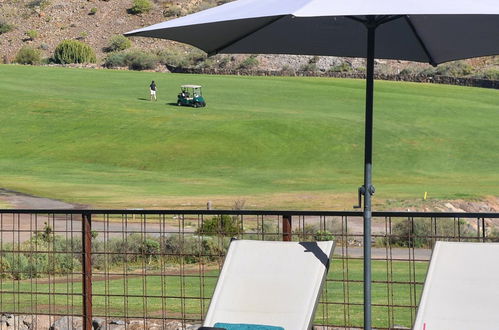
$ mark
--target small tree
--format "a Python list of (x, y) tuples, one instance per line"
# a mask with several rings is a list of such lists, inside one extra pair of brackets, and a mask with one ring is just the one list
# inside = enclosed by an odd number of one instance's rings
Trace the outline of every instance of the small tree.
[(18, 52), (14, 61), (20, 64), (27, 64), (32, 65), (39, 64), (41, 60), (40, 50), (34, 49), (30, 47), (24, 46)]
[(42, 231), (35, 231), (35, 234), (33, 238), (36, 241), (43, 243), (49, 243), (53, 241), (53, 230), (51, 226), (45, 222), (44, 227)]
[(159, 252), (160, 250), (160, 243), (154, 239), (146, 238), (143, 242), (141, 247), (140, 250), (144, 255), (144, 256), (148, 258), (148, 264), (151, 264), (153, 256)]
[(54, 60), (58, 63), (64, 64), (73, 63), (96, 63), (96, 56), (94, 52), (90, 46), (82, 42), (75, 40), (63, 40), (56, 48), (54, 54)]
[(228, 215), (220, 215), (204, 221), (198, 229), (196, 233), (200, 235), (216, 235), (233, 237), (242, 232), (241, 225), (240, 221), (237, 216), (232, 217)]

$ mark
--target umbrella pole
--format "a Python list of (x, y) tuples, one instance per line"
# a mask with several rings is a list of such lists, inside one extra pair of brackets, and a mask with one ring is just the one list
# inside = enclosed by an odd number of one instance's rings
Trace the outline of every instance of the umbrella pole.
[(371, 195), (374, 194), (374, 188), (372, 185), (372, 145), (373, 123), (373, 97), (374, 75), (374, 59), (375, 37), (376, 23), (374, 17), (370, 16), (367, 20), (366, 25), (368, 30), (366, 74), (366, 104), (365, 127), (365, 157), (364, 180), (364, 185), (362, 191), (364, 195), (364, 209), (363, 213), (364, 223), (364, 235), (363, 239), (364, 255), (364, 329), (369, 330), (371, 329), (371, 260), (371, 240), (372, 236), (371, 229), (371, 220), (372, 216), (371, 209)]

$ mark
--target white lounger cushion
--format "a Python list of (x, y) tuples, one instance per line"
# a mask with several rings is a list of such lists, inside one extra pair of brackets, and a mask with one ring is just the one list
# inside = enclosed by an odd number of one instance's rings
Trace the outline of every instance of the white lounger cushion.
[(203, 326), (213, 326), (216, 322), (257, 324), (279, 326), (283, 327), (287, 330), (304, 330), (310, 328), (323, 283), (327, 274), (327, 269), (334, 247), (334, 241), (300, 243), (296, 242), (284, 242), (237, 240), (232, 242), (227, 255)]
[(415, 324), (413, 330), (484, 330), (499, 329), (499, 243), (437, 242), (433, 252), (421, 299)]

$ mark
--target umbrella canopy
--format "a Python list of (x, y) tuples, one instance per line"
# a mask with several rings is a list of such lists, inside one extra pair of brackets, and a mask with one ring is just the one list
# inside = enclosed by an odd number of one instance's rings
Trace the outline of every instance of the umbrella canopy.
[(374, 193), (372, 182), (372, 151), (374, 58), (409, 60), (429, 63), (433, 65), (453, 60), (499, 54), (499, 0), (493, 0), (275, 0), (239, 0), (227, 4), (173, 20), (129, 32), (124, 35), (169, 39), (190, 44), (212, 54), (220, 53), (291, 54), (360, 57), (366, 57), (366, 98), (364, 184), (359, 190), (359, 196), (364, 195), (364, 329), (371, 329), (371, 197)]
[(221, 53), (248, 53), (297, 54), (366, 57), (367, 34), (364, 24), (359, 24), (367, 15), (377, 16), (376, 45), (375, 58), (409, 60), (429, 63), (433, 65), (452, 60), (497, 54), (499, 50), (499, 5), (497, 0), (421, 0), (417, 1), (383, 0), (376, 1), (362, 0), (240, 0), (194, 14), (129, 32), (126, 36), (140, 36), (170, 39), (193, 45), (210, 54)]

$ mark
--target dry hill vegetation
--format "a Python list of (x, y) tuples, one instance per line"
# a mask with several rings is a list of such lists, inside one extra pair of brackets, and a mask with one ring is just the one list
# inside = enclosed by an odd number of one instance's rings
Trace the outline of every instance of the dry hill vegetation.
[[(7, 63), (17, 62), (27, 64), (44, 64), (55, 62), (54, 51), (61, 42), (68, 39), (81, 41), (92, 48), (96, 56), (95, 67), (127, 67), (140, 70), (148, 69), (162, 71), (178, 67), (219, 68), (226, 69), (251, 69), (274, 70), (292, 74), (297, 71), (310, 71), (318, 73), (329, 71), (340, 72), (362, 71), (364, 66), (362, 59), (326, 58), (307, 56), (233, 55), (220, 55), (207, 59), (204, 53), (191, 47), (172, 42), (147, 38), (132, 38), (130, 43), (118, 37), (124, 32), (222, 4), (232, 0), (39, 0), (1, 0), (0, 5), (0, 62)], [(499, 56), (450, 63), (433, 69), (430, 65), (395, 61), (377, 61), (377, 71), (383, 73), (420, 74), (458, 76), (465, 76), (499, 80)]]

